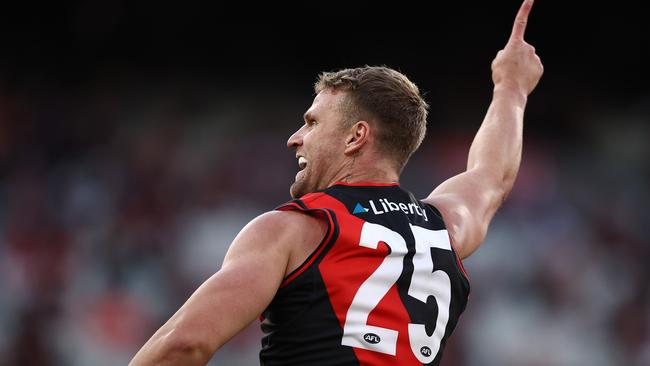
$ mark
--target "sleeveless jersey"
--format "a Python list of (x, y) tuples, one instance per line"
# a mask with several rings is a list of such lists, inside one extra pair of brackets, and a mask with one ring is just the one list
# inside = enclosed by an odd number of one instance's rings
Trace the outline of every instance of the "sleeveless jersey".
[(467, 303), (469, 283), (462, 266), (452, 247), (440, 213), (433, 207), (416, 199), (397, 184), (355, 184), (337, 183), (330, 188), (303, 196), (276, 208), (280, 210), (294, 210), (321, 216), (328, 222), (328, 230), (322, 242), (302, 264), (285, 278), (272, 302), (261, 316), (263, 335), (260, 359), (262, 365), (340, 365), (383, 366), (438, 365), (445, 345)]

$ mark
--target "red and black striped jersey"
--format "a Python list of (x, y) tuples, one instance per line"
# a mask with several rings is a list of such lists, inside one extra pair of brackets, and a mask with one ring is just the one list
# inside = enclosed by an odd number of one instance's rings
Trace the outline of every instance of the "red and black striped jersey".
[(350, 365), (373, 366), (396, 365), (438, 365), (445, 345), (467, 303), (469, 284), (462, 265), (454, 251), (440, 213), (435, 208), (416, 199), (397, 184), (352, 184), (338, 183), (327, 189), (306, 195), (280, 206), (277, 210), (295, 210), (324, 217), (329, 225), (324, 239), (304, 263), (286, 277), (272, 302), (262, 315), (261, 327), (264, 334), (260, 359), (262, 365)]

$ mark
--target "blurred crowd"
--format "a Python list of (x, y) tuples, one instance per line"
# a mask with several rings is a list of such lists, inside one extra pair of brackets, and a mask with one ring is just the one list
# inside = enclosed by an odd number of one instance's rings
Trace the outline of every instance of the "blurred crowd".
[[(0, 90), (0, 365), (125, 365), (144, 342), (176, 310), (202, 281), (218, 270), (230, 242), (247, 221), (289, 199), (288, 189), (298, 165), (284, 144), (310, 102), (311, 95), (284, 92), (221, 88), (210, 90), (200, 84), (138, 85), (107, 80), (72, 89)], [(527, 134), (522, 165), (516, 187), (496, 216), (484, 245), (465, 262), (472, 285), (469, 305), (447, 349), (442, 365), (481, 366), (650, 365), (650, 223), (648, 189), (650, 182), (650, 94), (639, 100), (614, 107), (596, 102), (579, 106), (571, 122), (584, 132), (579, 136), (555, 136), (551, 131)], [(433, 122), (427, 138), (404, 172), (401, 184), (422, 198), (436, 184), (462, 169), (471, 138), (479, 122), (460, 128), (444, 128), (445, 121)], [(211, 364), (255, 365), (260, 345), (259, 324), (255, 323), (220, 350)]]

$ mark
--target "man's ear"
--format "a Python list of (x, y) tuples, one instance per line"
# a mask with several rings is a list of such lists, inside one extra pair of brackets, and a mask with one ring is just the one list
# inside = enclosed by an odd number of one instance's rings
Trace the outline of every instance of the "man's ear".
[(344, 153), (348, 155), (356, 154), (360, 152), (362, 148), (369, 140), (371, 131), (370, 130), (370, 126), (368, 122), (363, 120), (359, 120), (349, 130), (345, 140), (346, 146)]

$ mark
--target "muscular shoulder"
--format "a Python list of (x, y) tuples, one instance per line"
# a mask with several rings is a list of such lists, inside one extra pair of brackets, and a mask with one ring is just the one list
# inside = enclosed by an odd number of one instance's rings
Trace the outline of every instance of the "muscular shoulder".
[(325, 224), (316, 216), (296, 211), (271, 211), (258, 216), (247, 225), (244, 230), (250, 231), (254, 234), (264, 236), (268, 239), (285, 239), (309, 237), (313, 235), (315, 231), (318, 232)]
[(440, 194), (433, 197), (426, 198), (422, 201), (437, 209), (440, 213), (451, 238), (451, 243), (459, 257), (463, 259), (469, 256), (484, 239), (488, 224), (476, 218), (478, 213), (471, 210), (470, 206), (464, 198), (454, 194)]
[(248, 255), (252, 250), (259, 254), (264, 253), (278, 261), (286, 263), (287, 268), (295, 267), (295, 262), (300, 260), (304, 253), (317, 246), (324, 236), (328, 226), (320, 217), (297, 211), (269, 211), (255, 218), (244, 227), (233, 242), (226, 259), (225, 264), (230, 260), (235, 259), (241, 255)]

